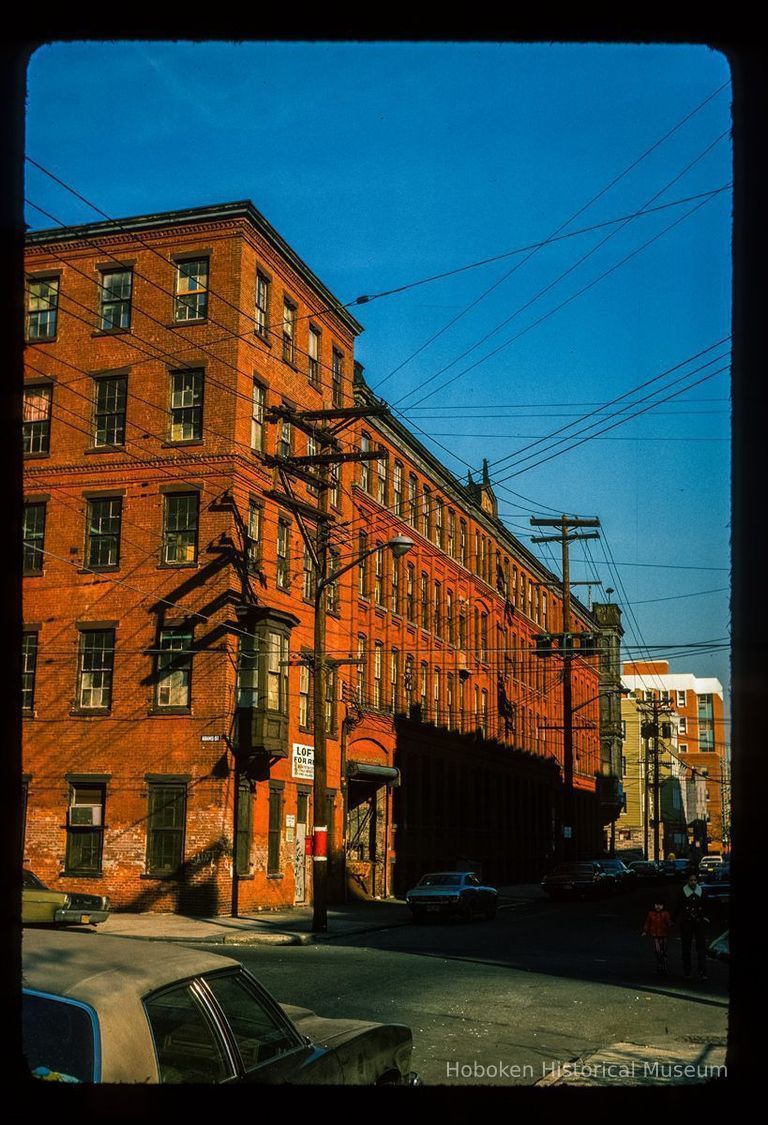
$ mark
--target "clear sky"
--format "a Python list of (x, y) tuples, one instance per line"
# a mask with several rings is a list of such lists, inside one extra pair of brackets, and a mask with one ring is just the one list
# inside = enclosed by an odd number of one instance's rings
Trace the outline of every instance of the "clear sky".
[[(572, 579), (601, 579), (590, 595), (601, 601), (608, 586), (625, 614), (625, 658), (669, 658), (671, 670), (718, 677), (728, 692), (730, 483), (729, 346), (730, 321), (731, 215), (730, 75), (726, 58), (705, 46), (573, 44), (172, 43), (168, 42), (54, 43), (34, 53), (28, 71), (27, 153), (113, 218), (249, 198), (342, 301), (388, 290), (565, 234), (573, 236), (354, 308), (365, 329), (356, 349), (370, 383), (453, 472), (464, 478), (487, 457), (505, 523), (529, 546), (531, 514), (600, 516), (601, 539), (572, 547)], [(28, 164), (26, 196), (56, 219), (27, 206), (32, 229), (99, 219), (92, 209)], [(585, 233), (572, 233), (670, 202), (672, 206)], [(550, 550), (541, 556), (560, 574)], [(577, 429), (571, 443), (552, 444)]]

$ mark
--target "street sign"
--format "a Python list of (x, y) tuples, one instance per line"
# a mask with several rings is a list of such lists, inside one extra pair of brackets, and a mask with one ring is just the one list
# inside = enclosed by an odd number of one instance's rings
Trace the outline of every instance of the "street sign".
[(210, 734), (208, 735), (201, 735), (199, 739), (203, 742), (218, 742), (222, 740), (222, 734)]

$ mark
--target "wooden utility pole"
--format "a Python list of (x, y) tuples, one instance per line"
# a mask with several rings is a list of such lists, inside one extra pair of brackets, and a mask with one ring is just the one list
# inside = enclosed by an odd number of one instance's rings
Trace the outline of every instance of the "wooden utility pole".
[(575, 836), (574, 814), (573, 753), (572, 663), (573, 649), (571, 627), (569, 549), (570, 543), (578, 539), (591, 539), (599, 537), (597, 532), (581, 533), (570, 529), (586, 527), (600, 527), (599, 518), (572, 518), (562, 515), (559, 519), (531, 518), (530, 522), (533, 526), (560, 527), (559, 535), (531, 537), (532, 543), (560, 542), (562, 550), (562, 569), (563, 575), (562, 590), (563, 614), (561, 647), (563, 663), (563, 779), (564, 785), (562, 834), (559, 850), (564, 859), (578, 856), (579, 846)]

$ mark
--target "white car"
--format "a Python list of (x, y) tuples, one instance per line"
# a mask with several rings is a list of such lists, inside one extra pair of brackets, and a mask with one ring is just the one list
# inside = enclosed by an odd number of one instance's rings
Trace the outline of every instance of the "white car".
[(322, 1018), (307, 1009), (279, 1005), (240, 963), (230, 958), (161, 942), (147, 942), (88, 933), (28, 930), (23, 938), (23, 1050), (31, 1076), (49, 1081), (92, 1083), (220, 1083), (414, 1085), (420, 1081), (410, 1070), (412, 1039), (410, 1028), (400, 1024)]

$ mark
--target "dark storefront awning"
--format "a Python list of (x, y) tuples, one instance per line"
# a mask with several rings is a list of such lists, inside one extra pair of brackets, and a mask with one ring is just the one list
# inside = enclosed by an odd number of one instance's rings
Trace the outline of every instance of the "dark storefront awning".
[(380, 765), (373, 763), (364, 763), (349, 761), (346, 766), (346, 775), (350, 780), (368, 781), (395, 786), (400, 786), (400, 772), (397, 768)]

